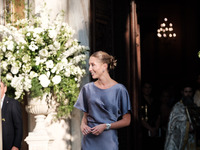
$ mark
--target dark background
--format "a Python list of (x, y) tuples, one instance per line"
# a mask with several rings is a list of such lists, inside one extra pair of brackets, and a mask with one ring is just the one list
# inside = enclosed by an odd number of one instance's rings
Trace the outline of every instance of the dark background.
[[(200, 49), (199, 43), (200, 28), (200, 10), (197, 3), (199, 1), (195, 0), (186, 1), (180, 0), (169, 0), (165, 1), (161, 0), (136, 0), (137, 6), (138, 21), (140, 25), (141, 39), (141, 54), (142, 80), (152, 81), (158, 90), (168, 86), (173, 86), (177, 91), (184, 83), (188, 82), (195, 85), (196, 80), (197, 76), (200, 72), (200, 59), (197, 54)], [(169, 39), (167, 38), (157, 38), (157, 30), (160, 26), (160, 24), (164, 22), (164, 18), (168, 18), (169, 22), (173, 23), (174, 30), (176, 33), (176, 38)]]
[[(198, 6), (197, 0), (192, 0), (188, 1), (182, 0), (135, 0), (137, 21), (140, 28), (140, 44), (139, 42), (140, 52), (137, 51), (136, 37), (135, 30), (136, 29), (135, 22), (133, 18), (133, 10), (131, 6), (133, 0), (90, 0), (91, 7), (90, 14), (90, 43), (91, 53), (99, 50), (103, 50), (116, 57), (118, 63), (116, 69), (111, 73), (111, 77), (120, 83), (124, 84), (129, 92), (133, 110), (132, 115), (132, 121), (130, 126), (119, 130), (119, 150), (140, 150), (142, 140), (140, 119), (138, 113), (140, 107), (141, 97), (141, 83), (144, 81), (149, 81), (153, 83), (153, 87), (157, 96), (162, 89), (170, 87), (178, 97), (180, 94), (180, 89), (183, 84), (189, 83), (195, 85), (197, 76), (200, 72), (199, 68), (200, 64), (200, 58), (198, 58), (199, 45), (200, 25), (200, 10)], [(157, 30), (163, 22), (164, 18), (168, 18), (169, 22), (173, 23), (174, 32), (177, 34), (176, 38), (169, 39), (157, 38)]]

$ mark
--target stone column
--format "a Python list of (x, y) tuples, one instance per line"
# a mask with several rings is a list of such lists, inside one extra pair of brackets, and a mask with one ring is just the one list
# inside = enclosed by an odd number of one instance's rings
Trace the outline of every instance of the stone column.
[[(77, 38), (81, 43), (82, 44), (89, 47), (89, 24), (90, 0), (67, 0), (67, 21), (70, 26), (76, 31), (75, 34), (75, 38)], [(80, 130), (80, 127), (82, 116), (83, 113), (79, 110), (78, 109), (74, 109), (72, 113), (71, 123), (71, 127), (72, 145), (72, 150), (81, 150), (81, 144), (82, 134)], [(86, 72), (87, 70), (87, 75), (83, 80), (82, 86), (83, 85), (88, 82), (89, 82), (89, 77), (88, 70), (89, 70), (87, 67)]]

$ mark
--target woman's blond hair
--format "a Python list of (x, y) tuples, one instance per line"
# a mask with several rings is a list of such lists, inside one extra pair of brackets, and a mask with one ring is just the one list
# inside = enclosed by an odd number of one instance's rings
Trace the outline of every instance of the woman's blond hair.
[(103, 51), (98, 51), (94, 52), (91, 56), (92, 57), (98, 58), (102, 63), (106, 63), (108, 66), (108, 70), (114, 70), (117, 65), (117, 60), (111, 55), (110, 55), (107, 53)]

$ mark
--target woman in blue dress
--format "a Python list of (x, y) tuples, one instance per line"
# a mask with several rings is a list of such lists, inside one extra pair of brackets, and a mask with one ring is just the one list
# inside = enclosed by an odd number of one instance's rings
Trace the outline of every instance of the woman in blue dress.
[(118, 150), (118, 136), (117, 129), (124, 127), (129, 126), (131, 119), (131, 106), (128, 92), (124, 85), (118, 83), (110, 77), (109, 72), (110, 69), (114, 69), (116, 66), (116, 61), (114, 57), (105, 52), (101, 51), (97, 51), (90, 56), (89, 63), (89, 70), (93, 79), (97, 81), (88, 83), (82, 87), (77, 101), (74, 106), (84, 112), (81, 124), (81, 131), (83, 135), (81, 150)]

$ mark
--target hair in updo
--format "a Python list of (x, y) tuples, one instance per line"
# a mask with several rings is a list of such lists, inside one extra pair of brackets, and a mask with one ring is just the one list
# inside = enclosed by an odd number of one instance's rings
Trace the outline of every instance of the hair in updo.
[(98, 51), (94, 53), (90, 56), (93, 57), (97, 58), (103, 63), (109, 64), (108, 65), (108, 70), (114, 70), (117, 65), (117, 60), (111, 55), (110, 55), (107, 53), (103, 51)]

